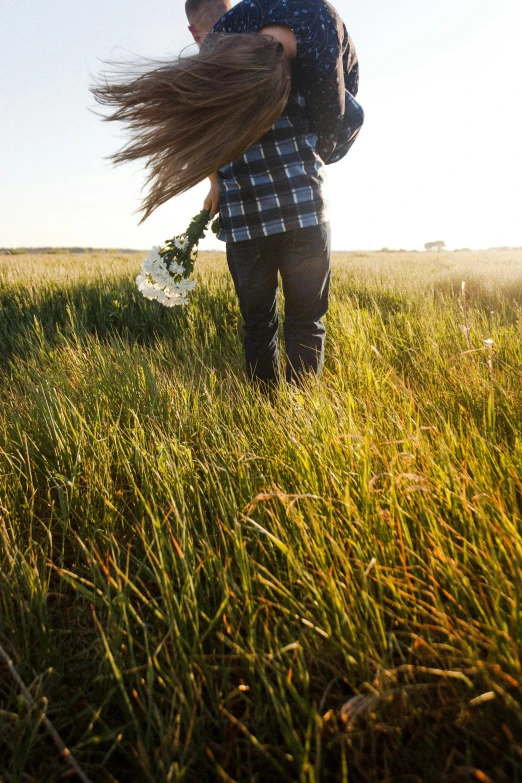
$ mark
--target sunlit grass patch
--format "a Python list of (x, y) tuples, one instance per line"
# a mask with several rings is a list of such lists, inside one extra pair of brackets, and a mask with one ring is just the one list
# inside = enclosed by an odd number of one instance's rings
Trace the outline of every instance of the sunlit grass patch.
[[(520, 650), (522, 342), (522, 256), (514, 254), (339, 254), (335, 262), (324, 377), (298, 391), (284, 387), (269, 400), (247, 385), (243, 376), (240, 317), (222, 255), (202, 254), (198, 263), (198, 286), (187, 310), (171, 312), (143, 300), (134, 286), (140, 255), (0, 258), (0, 397), (0, 641), (35, 696), (92, 780), (383, 781), (521, 780), (522, 731)], [(6, 781), (60, 780), (65, 766), (39, 727), (39, 714), (26, 708), (3, 670), (0, 685), (0, 768)]]

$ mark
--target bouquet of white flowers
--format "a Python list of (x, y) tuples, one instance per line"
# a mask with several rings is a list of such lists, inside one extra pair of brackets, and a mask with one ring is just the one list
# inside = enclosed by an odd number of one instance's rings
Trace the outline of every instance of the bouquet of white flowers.
[(199, 242), (204, 236), (210, 221), (210, 210), (202, 210), (198, 215), (194, 217), (185, 233), (166, 241), (163, 247), (157, 246), (153, 247), (148, 257), (144, 260), (139, 274), (136, 279), (138, 288), (146, 299), (155, 300), (167, 307), (188, 304), (188, 293), (194, 289), (196, 282), (190, 279), (197, 256), (197, 250)]

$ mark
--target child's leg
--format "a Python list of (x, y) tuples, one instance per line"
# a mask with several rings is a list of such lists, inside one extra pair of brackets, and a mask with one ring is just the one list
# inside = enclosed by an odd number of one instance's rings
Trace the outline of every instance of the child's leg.
[(280, 268), (285, 298), (285, 316), (284, 329), (287, 359), (286, 377), (288, 381), (297, 381), (301, 373), (312, 372), (319, 375), (323, 367), (325, 328), (322, 318), (327, 313), (331, 270), (331, 257), (330, 228), (328, 222), (319, 225), (295, 230), (285, 233), (285, 247), (280, 260)]
[(243, 319), (245, 357), (247, 373), (251, 379), (269, 382), (277, 382), (279, 377), (278, 324), (277, 287), (278, 289), (277, 248), (278, 239), (282, 234), (263, 238), (227, 243), (227, 261), (239, 300), (240, 309)]

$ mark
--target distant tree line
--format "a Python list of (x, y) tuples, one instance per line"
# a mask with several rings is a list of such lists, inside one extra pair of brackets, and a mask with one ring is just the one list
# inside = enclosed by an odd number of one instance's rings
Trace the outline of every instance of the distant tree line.
[(107, 252), (113, 253), (115, 252), (124, 253), (145, 252), (139, 249), (117, 248), (103, 248), (81, 247), (65, 247), (61, 248), (55, 247), (38, 247), (36, 248), (28, 247), (26, 248), (0, 248), (0, 254), (9, 255), (36, 254), (55, 254), (74, 253), (79, 254), (97, 252)]
[(402, 248), (398, 249), (391, 249), (387, 247), (383, 247), (378, 251), (375, 252), (386, 253), (415, 253), (420, 252), (416, 249), (410, 249), (410, 250)]
[(446, 248), (446, 243), (442, 240), (436, 240), (438, 241), (427, 242), (424, 246), (425, 250), (427, 251), (431, 251), (435, 250), (437, 251), (441, 251)]

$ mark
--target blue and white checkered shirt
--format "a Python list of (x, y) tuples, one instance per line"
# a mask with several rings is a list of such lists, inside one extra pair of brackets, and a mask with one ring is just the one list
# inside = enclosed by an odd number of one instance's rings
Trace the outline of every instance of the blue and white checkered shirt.
[(242, 32), (256, 30), (271, 24), (283, 24), (293, 28), (297, 41), (297, 54), (292, 66), (292, 90), (284, 112), (271, 129), (240, 158), (220, 170), (220, 238), (228, 242), (235, 242), (319, 224), (327, 220), (324, 193), (325, 165), (341, 160), (352, 145), (364, 120), (363, 110), (355, 98), (358, 87), (358, 62), (353, 44), (335, 9), (324, 0), (243, 0), (215, 24), (212, 32)]

